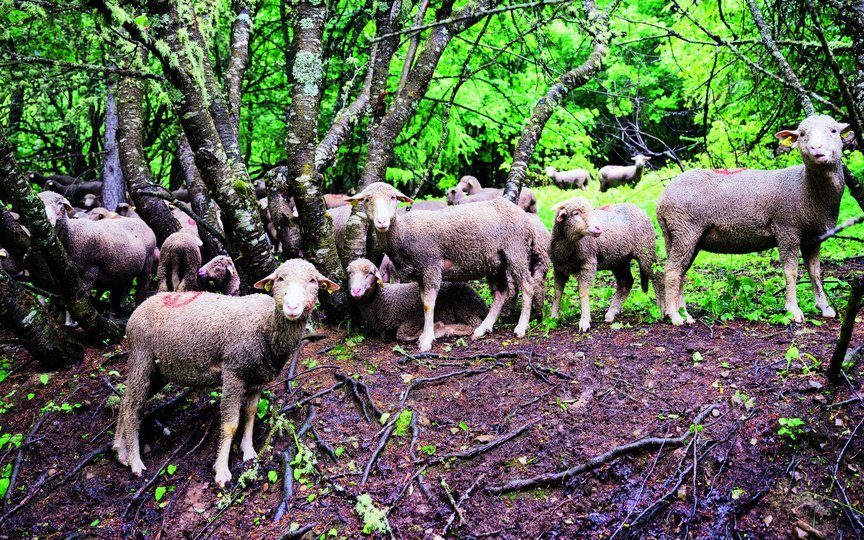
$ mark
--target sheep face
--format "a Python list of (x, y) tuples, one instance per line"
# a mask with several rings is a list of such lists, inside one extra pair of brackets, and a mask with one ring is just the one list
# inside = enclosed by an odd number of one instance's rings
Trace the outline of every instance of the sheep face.
[(347, 199), (352, 205), (363, 204), (366, 214), (378, 232), (387, 232), (396, 214), (397, 207), (399, 202), (413, 203), (412, 199), (408, 197), (389, 184), (382, 182), (375, 182), (366, 187), (363, 191)]
[(106, 209), (102, 207), (96, 207), (89, 211), (86, 215), (87, 219), (94, 221), (99, 221), (105, 219), (111, 219), (117, 216), (117, 214)]
[(95, 208), (99, 205), (97, 195), (87, 193), (84, 197), (82, 203), (83, 208), (87, 209), (91, 209)]
[(545, 174), (549, 177), (554, 179), (557, 169), (554, 167), (549, 166), (545, 170)]
[(236, 270), (234, 266), (233, 261), (230, 257), (222, 255), (215, 257), (210, 261), (199, 269), (197, 274), (200, 279), (211, 281), (217, 284), (222, 285), (231, 277), (236, 274)]
[(464, 175), (459, 181), (455, 187), (462, 190), (466, 195), (470, 195), (478, 193), (482, 190), (482, 188), (477, 178), (471, 175)]
[(46, 191), (38, 194), (45, 207), (47, 219), (52, 226), (56, 226), (56, 224), (63, 214), (70, 215), (75, 211), (66, 198), (56, 193)]
[(644, 167), (648, 164), (646, 163), (651, 159), (650, 157), (639, 154), (635, 156), (634, 155), (633, 160), (634, 162), (637, 167)]
[(588, 201), (580, 196), (557, 204), (552, 208), (556, 213), (555, 221), (557, 225), (565, 227), (569, 234), (578, 237), (590, 236), (599, 237), (603, 231), (595, 214), (594, 209)]
[(840, 161), (843, 147), (843, 137), (849, 129), (849, 125), (845, 123), (839, 123), (829, 116), (823, 115), (809, 117), (802, 121), (797, 130), (785, 130), (777, 133), (776, 137), (793, 148), (798, 148), (806, 165), (829, 166), (834, 166)]
[(116, 214), (125, 217), (134, 217), (135, 213), (134, 214), (135, 207), (131, 206), (127, 203), (119, 203), (117, 206)]
[(349, 292), (352, 298), (359, 300), (364, 298), (377, 287), (383, 287), (383, 278), (378, 268), (370, 260), (361, 258), (351, 262), (348, 266), (348, 278)]
[(319, 288), (326, 288), (330, 293), (340, 289), (339, 285), (321, 275), (313, 265), (300, 259), (292, 259), (279, 266), (273, 273), (254, 284), (254, 288), (265, 290), (271, 293), (276, 304), (276, 311), (281, 312), (289, 320), (293, 321), (309, 315), (316, 302)]

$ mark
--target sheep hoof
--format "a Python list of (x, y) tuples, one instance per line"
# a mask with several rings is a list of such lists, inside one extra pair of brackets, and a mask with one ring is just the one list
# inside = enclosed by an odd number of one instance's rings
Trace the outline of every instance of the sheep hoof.
[(671, 313), (670, 316), (671, 323), (675, 326), (682, 326), (685, 322), (683, 318), (677, 313)]
[(481, 326), (475, 329), (472, 334), (472, 339), (476, 340), (482, 338), (487, 332), (485, 328)]
[(243, 462), (246, 462), (250, 460), (257, 459), (258, 456), (256, 451), (252, 448), (251, 447), (249, 448), (243, 449)]
[(418, 343), (418, 347), (420, 352), (425, 352), (431, 350), (433, 340), (430, 338), (427, 339), (421, 336), (421, 337)]
[(526, 333), (527, 328), (518, 326), (514, 329), (514, 333), (517, 338), (524, 338)]
[(137, 477), (141, 477), (146, 468), (140, 460), (135, 464), (134, 460), (130, 466), (134, 475)]
[(588, 321), (580, 321), (579, 326), (579, 330), (582, 332), (587, 332), (590, 328), (590, 322)]
[(829, 307), (822, 308), (822, 316), (826, 318), (832, 318), (836, 317), (836, 312), (833, 308)]
[(607, 312), (604, 319), (606, 323), (613, 323), (617, 314), (618, 313)]
[(802, 311), (796, 306), (790, 306), (792, 307), (787, 306), (787, 311), (793, 315), (793, 321), (796, 323), (804, 323), (804, 316)]
[(224, 488), (226, 484), (230, 482), (232, 477), (230, 471), (227, 468), (216, 470), (215, 481), (216, 485), (220, 488)]

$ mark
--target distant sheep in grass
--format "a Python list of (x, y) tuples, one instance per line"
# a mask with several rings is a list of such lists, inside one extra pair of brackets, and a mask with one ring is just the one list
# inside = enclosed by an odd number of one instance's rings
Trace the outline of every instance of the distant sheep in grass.
[(599, 192), (605, 192), (610, 188), (615, 188), (624, 185), (637, 185), (641, 179), (643, 171), (650, 157), (639, 154), (632, 159), (636, 163), (631, 166), (606, 165), (599, 170), (600, 185)]

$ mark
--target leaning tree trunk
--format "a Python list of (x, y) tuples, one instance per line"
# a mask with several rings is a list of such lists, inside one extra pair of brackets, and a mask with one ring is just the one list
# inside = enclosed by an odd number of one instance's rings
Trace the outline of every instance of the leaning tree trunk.
[(846, 360), (847, 354), (853, 331), (856, 317), (862, 306), (862, 297), (864, 297), (864, 278), (858, 276), (852, 280), (852, 287), (837, 342), (829, 365), (828, 374), (829, 379), (833, 384), (839, 382), (843, 364)]
[[(177, 154), (189, 194), (191, 210), (207, 221), (210, 226), (218, 230), (218, 221), (209, 219), (211, 202), (206, 195), (200, 173), (195, 165), (193, 153), (185, 136), (181, 135), (181, 139), (178, 148)], [(201, 251), (203, 260), (208, 261), (218, 255), (228, 254), (224, 247), (217, 238), (212, 235), (202, 223), (198, 223), (197, 229), (202, 242)], [(224, 229), (220, 231), (224, 237)]]
[(9, 252), (10, 256), (21, 262), (30, 274), (30, 279), (34, 285), (55, 293), (59, 288), (47, 262), (36, 249), (31, 249), (30, 237), (22, 229), (9, 210), (4, 206), (0, 204), (0, 244)]
[(583, 86), (599, 71), (607, 54), (611, 36), (611, 32), (608, 26), (606, 13), (597, 10), (593, 0), (583, 0), (582, 4), (588, 26), (587, 31), (593, 38), (593, 51), (582, 65), (562, 75), (559, 81), (552, 85), (544, 97), (537, 102), (517, 143), (504, 192), (504, 196), (512, 202), (516, 202), (526, 175), (528, 164), (542, 135), (543, 129), (557, 107), (567, 94), (574, 89)]
[(3, 327), (12, 330), (21, 341), (23, 346), (44, 370), (51, 371), (65, 368), (82, 360), (84, 356), (84, 349), (67, 327), (57, 324), (38, 301), (4, 271), (0, 268), (0, 321)]
[(331, 219), (327, 215), (315, 162), (318, 117), (320, 106), (320, 87), (322, 76), (322, 36), (326, 13), (325, 3), (315, 0), (301, 0), (297, 6), (294, 29), (294, 63), (290, 76), (292, 103), (288, 119), (287, 154), (289, 158), (285, 173), (289, 193), (293, 194), (303, 231), (305, 258), (316, 266), (327, 277), (343, 285), (343, 289), (331, 295), (322, 295), (322, 303), (328, 313), (339, 319), (349, 313), (345, 289), (346, 276), (337, 253)]
[(119, 204), (125, 202), (125, 194), (126, 188), (120, 162), (120, 154), (118, 146), (118, 110), (115, 95), (118, 89), (116, 85), (109, 85), (107, 92), (105, 120), (105, 135), (102, 198), (103, 206), (110, 211), (114, 212)]
[(0, 178), (4, 178), (0, 185), (0, 198), (20, 214), (21, 222), (31, 233), (31, 244), (47, 262), (58, 287), (67, 309), (87, 334), (96, 340), (114, 342), (123, 338), (123, 329), (101, 316), (96, 310), (90, 300), (90, 292), (83, 289), (81, 278), (69, 258), (55, 231), (46, 218), (44, 205), (21, 174), (14, 157), (14, 150), (4, 135), (0, 131)]
[[(845, 22), (846, 33), (851, 39), (853, 45), (852, 49), (855, 61), (855, 73), (852, 79), (852, 93), (859, 111), (864, 111), (864, 0), (851, 0), (840, 13), (841, 19)], [(864, 138), (864, 133), (857, 133), (859, 140)]]
[(119, 159), (129, 192), (136, 207), (136, 211), (155, 233), (159, 246), (171, 234), (180, 230), (180, 225), (162, 200), (154, 197), (147, 197), (145, 193), (157, 189), (153, 182), (142, 144), (142, 116), (143, 82), (132, 78), (122, 78), (117, 86), (117, 114), (119, 119), (117, 134)]

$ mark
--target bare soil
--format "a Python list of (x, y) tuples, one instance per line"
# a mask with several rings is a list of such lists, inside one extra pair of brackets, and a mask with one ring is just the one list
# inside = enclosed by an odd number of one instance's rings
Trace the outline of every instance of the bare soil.
[[(259, 475), (242, 489), (235, 483), (244, 468), (236, 444), (230, 460), (235, 482), (224, 492), (214, 486), (212, 468), (218, 440), (218, 395), (201, 389), (155, 415), (141, 430), (145, 476), (136, 479), (109, 450), (86, 462), (85, 458), (111, 441), (117, 410), (112, 388), (125, 381), (125, 357), (113, 349), (90, 348), (85, 362), (67, 372), (50, 374), (46, 385), (23, 350), (15, 356), (16, 372), (2, 383), (3, 401), (12, 405), (0, 417), (1, 431), (28, 435), (47, 402), (71, 405), (71, 411), (50, 411), (24, 447), (19, 477), (0, 519), (0, 538), (277, 538), (291, 526), (313, 525), (306, 539), (334, 531), (339, 538), (361, 537), (364, 524), (355, 509), (357, 495), (368, 494), (378, 509), (386, 509), (394, 538), (743, 538), (854, 537), (854, 521), (862, 522), (862, 437), (855, 435), (864, 417), (864, 401), (829, 407), (863, 394), (861, 365), (855, 367), (852, 380), (832, 389), (823, 374), (838, 331), (838, 321), (789, 327), (743, 322), (675, 328), (665, 324), (644, 325), (625, 317), (617, 330), (599, 321), (587, 335), (568, 327), (515, 340), (508, 325), (483, 341), (436, 341), (437, 358), (408, 358), (390, 343), (370, 338), (346, 346), (344, 330), (325, 327), (326, 340), (306, 345), (297, 367), (295, 397), (289, 398), (283, 378), (271, 385), (272, 405), (256, 423)], [(342, 455), (334, 462), (309, 432), (301, 438), (318, 460), (306, 483), (295, 482), (289, 509), (278, 523), (272, 518), (283, 497), (283, 452), (296, 447), (292, 434), (271, 429), (274, 410), (337, 384), (336, 372), (366, 383), (377, 406), (393, 419), (403, 410), (414, 410), (418, 437), (412, 446), (411, 431), (390, 437), (364, 486), (361, 475), (381, 439), (382, 425), (376, 417), (367, 421), (353, 393), (344, 386), (315, 399), (314, 427), (323, 440)], [(717, 408), (682, 446), (631, 453), (561, 483), (517, 493), (491, 495), (486, 489), (520, 478), (566, 469), (623, 444), (645, 437), (675, 437), (690, 432), (692, 419), (710, 403)], [(474, 457), (440, 457), (479, 448), (528, 425), (519, 435)], [(805, 422), (795, 439), (778, 434), (780, 418), (800, 418)], [(466, 370), (464, 374), (417, 385), (400, 405), (403, 393), (415, 380)], [(16, 460), (18, 450), (0, 450), (0, 470)], [(151, 408), (181, 392), (170, 388), (150, 402)], [(287, 414), (299, 429), (309, 406)], [(786, 354), (794, 341), (802, 356), (787, 362)], [(842, 452), (836, 478), (849, 501), (834, 482), (832, 470)], [(272, 430), (272, 448), (261, 447)], [(279, 474), (275, 483), (268, 480), (269, 470)], [(80, 471), (64, 480), (85, 459)]]

